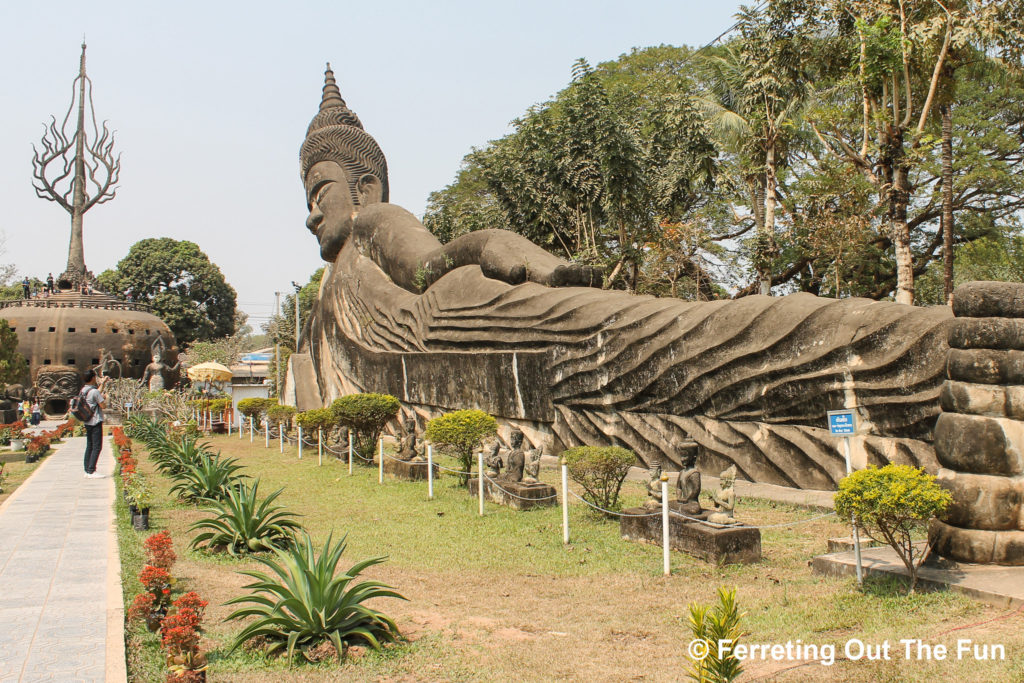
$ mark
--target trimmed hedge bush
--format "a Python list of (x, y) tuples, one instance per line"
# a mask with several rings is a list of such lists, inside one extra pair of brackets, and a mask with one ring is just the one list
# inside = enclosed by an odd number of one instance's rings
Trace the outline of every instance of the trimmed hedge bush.
[(267, 409), (266, 415), (270, 423), (277, 425), (282, 428), (287, 432), (297, 411), (295, 407), (286, 405), (274, 405)]
[(266, 414), (271, 407), (278, 404), (277, 400), (272, 398), (249, 398), (238, 401), (238, 410), (246, 417), (255, 419)]
[(929, 520), (944, 511), (952, 501), (951, 494), (939, 485), (935, 477), (918, 468), (907, 465), (890, 464), (880, 468), (870, 467), (855, 472), (841, 479), (834, 499), (836, 514), (843, 518), (853, 517), (855, 523), (871, 538), (892, 547), (904, 563), (910, 575), (909, 593), (916, 588), (919, 567), (927, 555), (927, 551), (915, 549), (911, 533), (924, 531)]
[(398, 414), (400, 407), (398, 399), (391, 395), (372, 393), (350, 394), (335, 400), (331, 405), (330, 410), (337, 424), (353, 431), (353, 447), (363, 459), (373, 461), (376, 444), (385, 425)]
[(315, 438), (318, 429), (322, 429), (325, 442), (336, 425), (335, 417), (329, 408), (320, 408), (318, 409), (313, 409), (298, 413), (295, 418), (296, 424), (303, 429), (305, 433), (304, 438)]
[(584, 489), (584, 499), (593, 505), (606, 510), (613, 511), (620, 509), (619, 493), (630, 468), (636, 463), (636, 455), (631, 451), (617, 446), (605, 447), (582, 446), (566, 449), (562, 454), (570, 477)]
[(467, 483), (473, 466), (473, 454), (481, 448), (483, 440), (497, 433), (497, 420), (484, 411), (473, 409), (452, 412), (430, 420), (427, 424), (425, 438), (443, 450), (458, 458), (463, 472), (460, 476), (463, 483)]

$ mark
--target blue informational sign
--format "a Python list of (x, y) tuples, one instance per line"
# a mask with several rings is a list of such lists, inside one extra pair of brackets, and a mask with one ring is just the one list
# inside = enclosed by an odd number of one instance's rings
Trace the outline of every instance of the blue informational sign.
[(839, 410), (837, 411), (830, 411), (827, 413), (829, 430), (831, 435), (853, 435), (856, 431), (856, 418), (854, 410)]

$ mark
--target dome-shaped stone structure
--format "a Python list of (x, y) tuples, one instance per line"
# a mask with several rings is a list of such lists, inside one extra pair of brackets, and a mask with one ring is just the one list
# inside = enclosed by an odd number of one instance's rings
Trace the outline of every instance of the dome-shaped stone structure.
[(0, 315), (18, 336), (18, 350), (28, 361), (31, 382), (37, 390), (45, 413), (60, 414), (67, 410), (66, 403), (78, 390), (71, 391), (71, 373), (77, 373), (79, 388), (86, 369), (97, 367), (103, 360), (111, 358), (119, 363), (122, 377), (141, 378), (146, 367), (150, 362), (154, 343), (160, 338), (165, 349), (164, 360), (173, 366), (177, 355), (174, 337), (167, 325), (150, 312), (147, 305), (126, 302), (105, 294), (85, 294), (61, 292), (47, 298), (0, 302)]

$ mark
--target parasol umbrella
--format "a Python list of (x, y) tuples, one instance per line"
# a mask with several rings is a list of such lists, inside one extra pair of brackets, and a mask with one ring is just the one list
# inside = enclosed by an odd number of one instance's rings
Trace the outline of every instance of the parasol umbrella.
[(197, 382), (222, 382), (230, 380), (233, 374), (230, 369), (221, 364), (212, 361), (202, 363), (187, 369), (186, 373), (190, 380)]

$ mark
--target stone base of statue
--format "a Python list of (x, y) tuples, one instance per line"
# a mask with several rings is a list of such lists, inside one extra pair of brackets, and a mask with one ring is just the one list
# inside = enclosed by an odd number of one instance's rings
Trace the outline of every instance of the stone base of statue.
[(0, 424), (10, 424), (20, 420), (20, 412), (16, 409), (0, 409)]
[[(558, 504), (556, 489), (550, 484), (517, 482), (499, 479), (497, 480), (485, 479), (484, 495), (486, 500), (518, 510), (525, 510), (538, 507), (554, 506)], [(469, 480), (469, 490), (471, 495), (475, 497), (479, 495), (479, 480), (475, 478)]]
[[(705, 561), (717, 564), (748, 563), (758, 562), (761, 558), (761, 534), (757, 528), (739, 524), (727, 527), (715, 527), (696, 521), (692, 521), (670, 514), (669, 525), (669, 547), (681, 551)], [(638, 507), (624, 510), (620, 522), (620, 532), (623, 538), (630, 541), (662, 544), (662, 518), (659, 508)]]
[[(395, 478), (413, 481), (426, 481), (428, 478), (428, 463), (424, 460), (420, 461), (410, 460), (411, 461), (399, 460), (385, 455), (383, 468), (385, 473)], [(439, 472), (438, 464), (433, 464), (433, 476), (435, 480), (438, 476)]]

